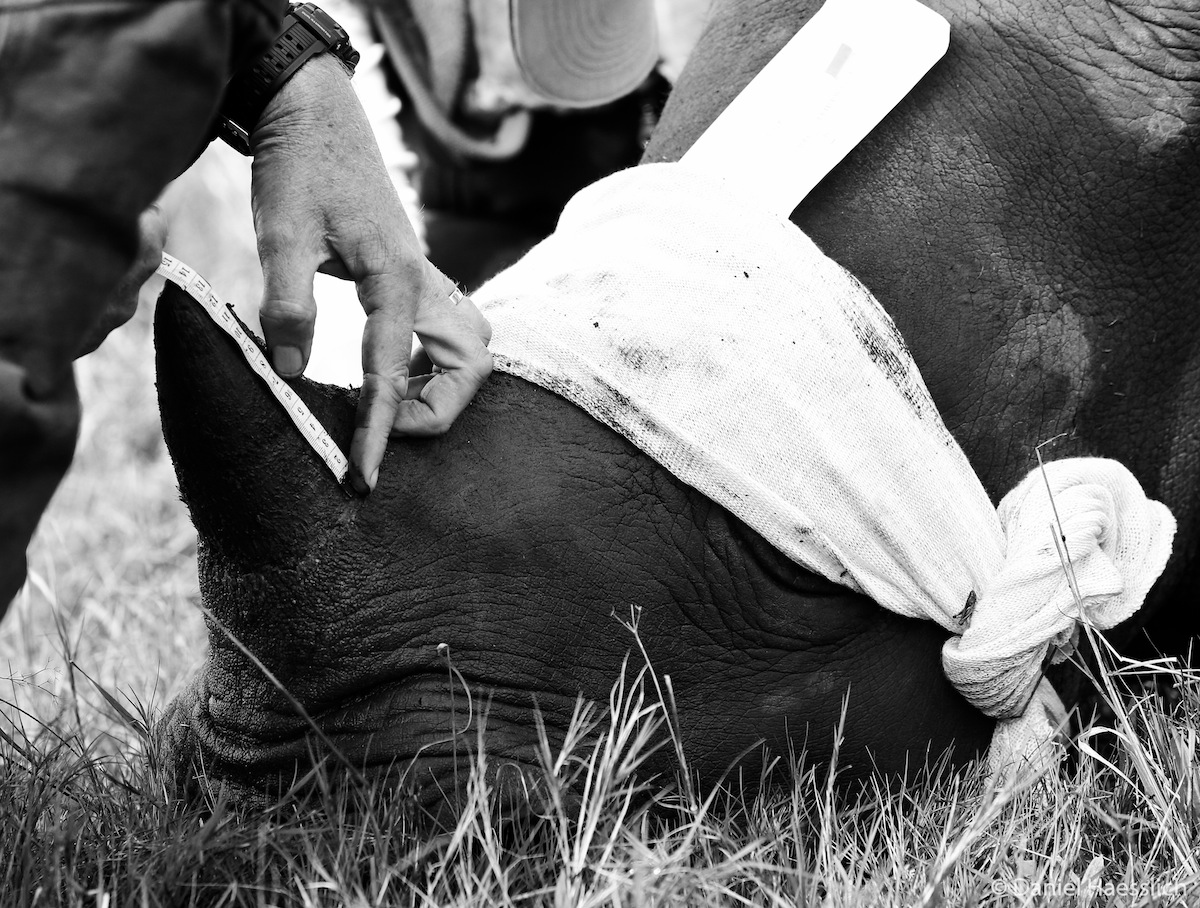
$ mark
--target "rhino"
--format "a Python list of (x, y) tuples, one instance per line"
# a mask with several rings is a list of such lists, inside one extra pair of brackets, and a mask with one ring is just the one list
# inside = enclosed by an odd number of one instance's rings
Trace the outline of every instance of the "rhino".
[[(961, 764), (986, 749), (994, 724), (947, 684), (940, 664), (943, 628), (882, 610), (869, 598), (798, 566), (727, 510), (683, 482), (616, 432), (557, 394), (511, 375), (495, 374), (445, 436), (392, 439), (375, 492), (361, 500), (343, 494), (223, 336), (177, 290), (167, 288), (155, 314), (163, 430), (199, 540), (200, 589), (209, 614), (210, 652), (188, 688), (168, 709), (161, 726), (179, 767), (245, 790), (269, 791), (330, 748), (371, 773), (404, 770), (423, 791), (449, 791), (475, 739), (450, 733), (463, 721), (464, 682), (487, 711), (487, 751), (507, 766), (534, 767), (539, 722), (552, 740), (563, 733), (578, 697), (604, 701), (633, 643), (618, 619), (639, 609), (638, 633), (656, 672), (671, 675), (689, 767), (703, 780), (716, 781), (740, 758), (804, 747), (811, 762), (829, 764), (839, 728), (841, 778), (900, 773), (940, 753)], [(1195, 631), (1197, 484), (1200, 473), (1200, 309), (1195, 300), (1200, 174), (1200, 15), (1182, 4), (932, 3), (953, 30), (949, 52), (905, 101), (803, 201), (791, 219), (875, 294), (903, 334), (945, 422), (995, 502), (1034, 465), (1036, 445), (1058, 436), (1054, 453), (1117, 459), (1176, 516), (1178, 531), (1171, 559), (1138, 615), (1109, 634), (1124, 647), (1146, 638), (1175, 649)], [(644, 154), (643, 162), (677, 161), (732, 97), (817, 10), (817, 2), (718, 3)], [(335, 438), (345, 444), (352, 432), (357, 392), (301, 379), (291, 384)]]

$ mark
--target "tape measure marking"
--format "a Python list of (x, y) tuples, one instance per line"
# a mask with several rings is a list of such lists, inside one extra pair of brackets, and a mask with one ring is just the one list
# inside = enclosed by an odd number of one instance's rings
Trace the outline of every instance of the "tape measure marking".
[(259, 346), (239, 322), (231, 305), (222, 302), (213, 290), (211, 284), (192, 268), (172, 255), (164, 254), (157, 273), (173, 283), (195, 300), (214, 322), (236, 342), (253, 371), (263, 379), (308, 443), (327, 465), (339, 483), (345, 483), (349, 466), (347, 458), (295, 391), (274, 371)]

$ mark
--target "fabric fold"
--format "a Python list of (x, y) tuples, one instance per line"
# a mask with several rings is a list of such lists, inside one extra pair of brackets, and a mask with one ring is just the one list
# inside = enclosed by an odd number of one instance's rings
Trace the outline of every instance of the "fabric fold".
[[(1066, 644), (1080, 619), (1107, 627), (1136, 610), (1169, 556), (1175, 524), (1165, 506), (1147, 500), (1133, 475), (1112, 460), (1063, 460), (1046, 467), (1085, 610), (1081, 616), (1054, 547), (1051, 500), (1041, 475), (1031, 474), (995, 509), (962, 450), (946, 428), (895, 324), (862, 284), (823, 253), (792, 222), (745, 204), (713, 178), (674, 163), (624, 170), (581, 191), (565, 208), (555, 233), (472, 295), (492, 324), (496, 367), (560, 394), (623, 435), (662, 465), (745, 522), (796, 563), (871, 597), (892, 612), (935, 621), (955, 636), (946, 645), (943, 664), (951, 681), (987, 714), (1015, 723), (1027, 712), (1050, 648)], [(1002, 753), (1004, 742), (1047, 737), (1053, 691), (1039, 700), (1036, 734), (997, 733), (991, 760), (995, 767), (1022, 755)]]

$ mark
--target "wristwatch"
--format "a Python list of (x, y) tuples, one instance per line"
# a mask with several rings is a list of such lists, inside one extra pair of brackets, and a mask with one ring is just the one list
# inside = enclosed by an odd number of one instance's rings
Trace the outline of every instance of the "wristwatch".
[(289, 78), (311, 57), (323, 52), (333, 53), (352, 74), (360, 56), (351, 44), (347, 33), (334, 19), (312, 2), (292, 3), (282, 22), (282, 30), (269, 50), (254, 62), (238, 71), (228, 84), (217, 124), (217, 134), (235, 149), (245, 155), (251, 155), (249, 137), (267, 104)]

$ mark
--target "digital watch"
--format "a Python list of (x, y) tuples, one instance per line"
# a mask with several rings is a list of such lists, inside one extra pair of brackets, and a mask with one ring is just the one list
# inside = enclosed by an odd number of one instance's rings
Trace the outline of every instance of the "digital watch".
[(251, 155), (249, 138), (267, 104), (289, 78), (311, 57), (324, 52), (333, 53), (352, 74), (360, 56), (351, 44), (347, 33), (334, 19), (312, 2), (292, 4), (282, 22), (282, 30), (269, 50), (252, 64), (242, 68), (228, 83), (217, 123), (217, 134), (236, 150), (246, 155)]

